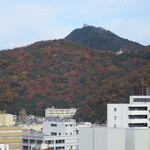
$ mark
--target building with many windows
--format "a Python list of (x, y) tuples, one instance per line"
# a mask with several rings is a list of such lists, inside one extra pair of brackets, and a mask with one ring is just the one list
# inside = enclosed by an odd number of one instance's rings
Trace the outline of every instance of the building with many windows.
[(22, 144), (22, 127), (16, 126), (1, 126), (0, 129), (0, 144), (2, 144), (9, 145), (9, 149), (21, 149), (22, 147), (21, 142)]
[(146, 95), (148, 96), (130, 96), (130, 103), (128, 104), (108, 104), (107, 107), (107, 126), (110, 127), (117, 127), (130, 128), (128, 127), (137, 128), (150, 128), (150, 96)]
[(78, 109), (73, 108), (67, 109), (57, 109), (53, 107), (51, 108), (47, 108), (45, 111), (45, 117), (52, 117), (67, 118), (73, 118), (73, 117), (75, 114), (77, 110)]
[(52, 118), (48, 118), (48, 120), (43, 123), (43, 131), (41, 132), (34, 132), (30, 134), (23, 135), (22, 146), (23, 146), (22, 149), (25, 150), (29, 150), (33, 148), (36, 149), (41, 149), (58, 150), (63, 150), (61, 149), (68, 150), (77, 150), (78, 148), (78, 143), (79, 141), (76, 129), (76, 124), (75, 120), (71, 119), (65, 119)]

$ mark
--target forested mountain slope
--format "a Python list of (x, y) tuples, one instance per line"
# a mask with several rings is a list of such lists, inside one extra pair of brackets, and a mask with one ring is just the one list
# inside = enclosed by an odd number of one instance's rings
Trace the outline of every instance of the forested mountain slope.
[(102, 51), (88, 48), (66, 40), (55, 40), (51, 41), (45, 41), (37, 42), (26, 47), (18, 48), (11, 50), (0, 51), (0, 109), (2, 110), (6, 109), (7, 112), (17, 114), (23, 108), (25, 108), (28, 114), (44, 115), (44, 109), (48, 107), (54, 106), (58, 108), (68, 108), (72, 107), (79, 108), (77, 113), (76, 118), (85, 120), (102, 122), (106, 122), (106, 105), (108, 102), (115, 103), (121, 103), (128, 102), (129, 95), (137, 94), (141, 94), (141, 81), (143, 76), (144, 82), (144, 88), (150, 85), (150, 50), (146, 50), (135, 52), (125, 53), (121, 55), (117, 55), (113, 52), (109, 51)]

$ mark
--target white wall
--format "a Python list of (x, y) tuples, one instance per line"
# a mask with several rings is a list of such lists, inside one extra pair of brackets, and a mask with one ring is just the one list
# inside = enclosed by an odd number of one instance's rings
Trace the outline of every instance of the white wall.
[(128, 112), (128, 104), (107, 104), (107, 127), (119, 127), (117, 128), (123, 127), (127, 128), (128, 126), (128, 114), (127, 116)]
[[(107, 138), (108, 144), (108, 149), (106, 150), (125, 150), (125, 130), (122, 128), (123, 129), (119, 128), (121, 129), (109, 128), (108, 131), (108, 140)], [(106, 128), (105, 130), (107, 130)]]
[(79, 129), (79, 150), (94, 150), (93, 147), (93, 143), (94, 139), (93, 138), (93, 130), (94, 129), (90, 128), (85, 127), (87, 128), (82, 127), (80, 128)]
[[(56, 132), (58, 137), (60, 132), (60, 136), (66, 136), (71, 135), (69, 136), (73, 136), (77, 133), (75, 132), (76, 130), (76, 123), (74, 122), (61, 122), (53, 121), (55, 122), (51, 121), (47, 121), (43, 123), (43, 133), (50, 135), (51, 135), (51, 132)], [(56, 124), (56, 126), (51, 126), (51, 124)]]
[(125, 136), (124, 131), (123, 129), (113, 128), (109, 129), (107, 128), (103, 128), (97, 127), (99, 128), (79, 128), (79, 150), (125, 150)]
[(100, 150), (102, 150), (103, 147), (103, 150), (106, 150), (108, 149), (108, 145), (107, 141), (108, 137), (108, 131), (103, 128), (99, 129), (100, 128), (95, 128), (93, 131), (95, 136), (93, 137), (95, 137), (94, 140), (94, 147), (95, 149), (93, 150), (99, 150), (97, 149), (98, 147), (99, 149)]
[(150, 129), (138, 129), (120, 128), (106, 128), (97, 127), (93, 128), (79, 128), (79, 150), (150, 150)]

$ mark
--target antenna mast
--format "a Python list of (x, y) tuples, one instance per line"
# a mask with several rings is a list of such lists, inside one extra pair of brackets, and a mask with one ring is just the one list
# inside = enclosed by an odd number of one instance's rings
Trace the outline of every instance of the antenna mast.
[(144, 89), (143, 85), (144, 83), (143, 78), (143, 74), (142, 76), (142, 95), (144, 95)]

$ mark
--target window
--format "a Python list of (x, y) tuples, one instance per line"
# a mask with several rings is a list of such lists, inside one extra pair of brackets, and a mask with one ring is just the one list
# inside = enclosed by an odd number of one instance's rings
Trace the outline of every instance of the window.
[(37, 144), (41, 144), (42, 142), (42, 140), (37, 140)]
[(131, 111), (143, 111), (147, 110), (147, 107), (143, 106), (145, 107), (138, 106), (140, 107), (129, 107), (128, 109)]
[(28, 146), (23, 146), (23, 150), (28, 150)]
[(47, 144), (54, 144), (54, 140), (48, 140), (44, 142)]
[(76, 130), (76, 134), (78, 135), (79, 134), (79, 130)]
[(114, 116), (114, 120), (118, 119), (117, 118), (117, 116)]
[(147, 123), (129, 123), (129, 127), (147, 127)]
[(54, 147), (49, 147), (48, 150), (54, 150)]
[(65, 140), (56, 140), (57, 145), (59, 143), (65, 143)]
[(28, 143), (28, 139), (23, 139), (23, 143)]
[(147, 115), (129, 115), (128, 118), (131, 119), (147, 119)]
[(58, 134), (61, 135), (61, 133)]
[(150, 102), (150, 98), (134, 98), (134, 102)]
[(61, 147), (56, 147), (56, 150), (63, 149), (65, 149), (65, 147), (63, 146)]
[(114, 128), (116, 128), (116, 124), (114, 124)]
[(57, 135), (57, 133), (55, 132), (51, 132), (52, 137), (53, 136)]
[(31, 138), (30, 143), (35, 143), (35, 140), (32, 140)]
[(58, 125), (56, 124), (51, 124), (52, 127), (56, 127)]
[(117, 110), (117, 108), (114, 108), (114, 112), (118, 111)]

